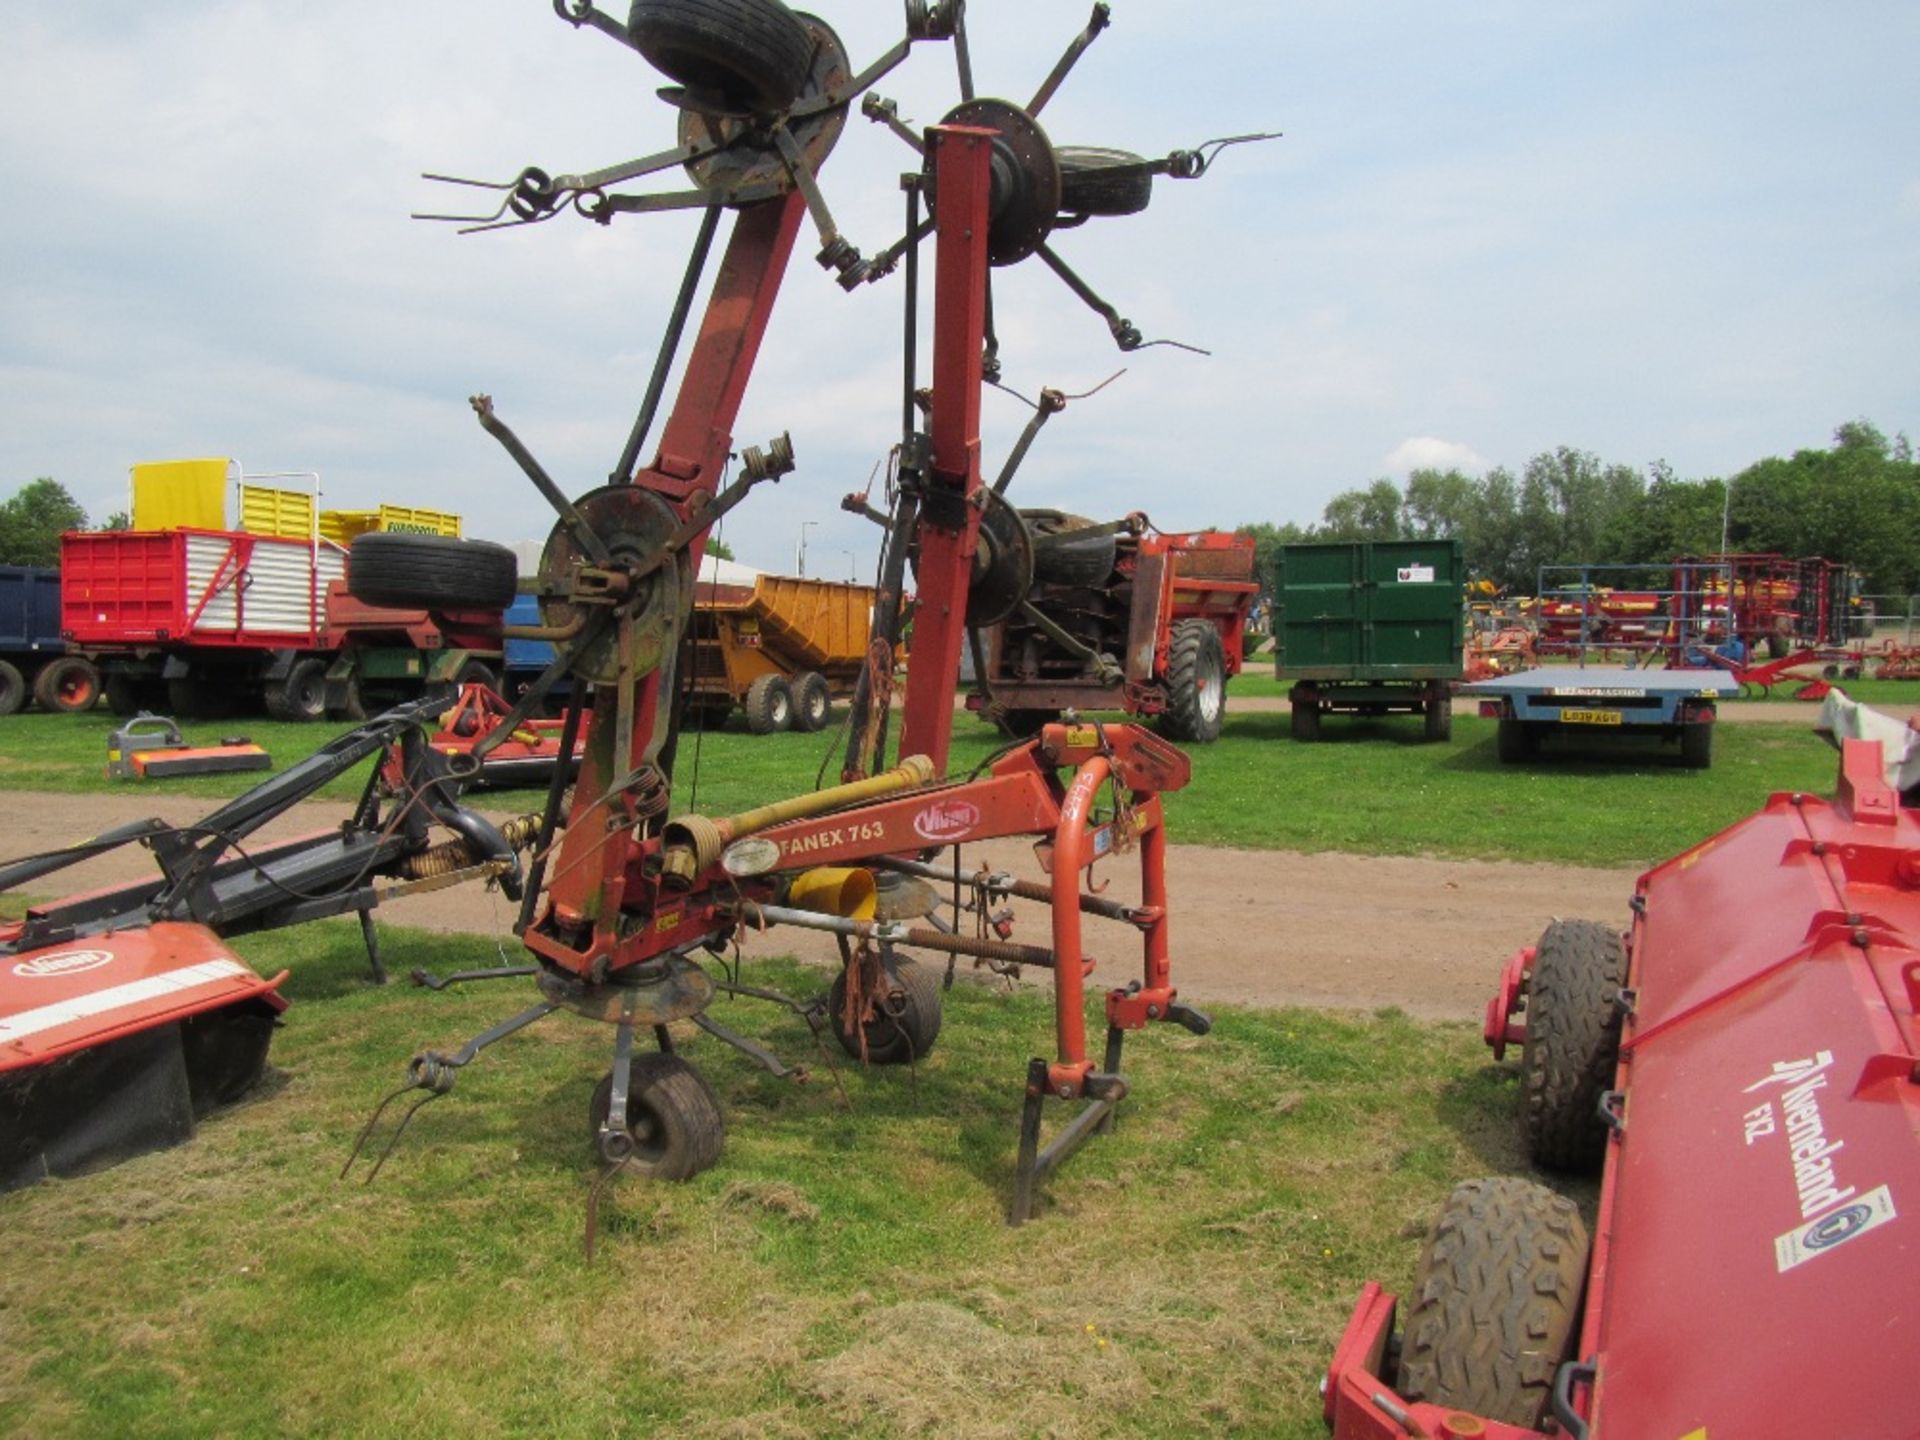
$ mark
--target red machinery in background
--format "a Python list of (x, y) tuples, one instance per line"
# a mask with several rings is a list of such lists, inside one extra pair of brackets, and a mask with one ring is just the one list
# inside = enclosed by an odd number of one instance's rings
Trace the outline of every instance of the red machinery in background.
[(1538, 1437), (1844, 1436), (1851, 1440), (1905, 1440), (1916, 1432), (1907, 1393), (1920, 1358), (1920, 1330), (1912, 1322), (1920, 1179), (1920, 821), (1886, 780), (1879, 741), (1845, 739), (1834, 798), (1778, 793), (1758, 813), (1645, 874), (1635, 890), (1631, 931), (1563, 919), (1506, 964), (1485, 1028), (1496, 1057), (1520, 1044), (1524, 1140), (1537, 1166), (1602, 1174), (1593, 1243), (1573, 1203), (1528, 1180), (1473, 1180), (1456, 1189), (1426, 1245), (1396, 1342), (1396, 1297), (1369, 1283), (1360, 1298), (1327, 1375), (1325, 1415), (1337, 1440), (1380, 1440), (1409, 1435), (1534, 1440)]
[[(828, 25), (768, 0), (729, 4), (640, 2), (624, 25), (582, 3), (561, 13), (632, 44), (683, 86), (680, 149), (583, 177), (524, 171), (482, 225), (542, 220), (567, 203), (596, 219), (678, 203), (705, 206), (706, 218), (640, 414), (610, 484), (570, 499), (479, 397), (478, 414), (560, 516), (534, 581), (555, 660), (500, 726), (508, 734), (563, 674), (574, 681), (564, 751), (591, 688), (592, 716), (565, 834), (536, 863), (518, 928), (534, 959), (541, 1001), (450, 1055), (417, 1055), (399, 1092), (424, 1091), (391, 1134), (374, 1172), (419, 1106), (451, 1090), (457, 1070), (486, 1046), (562, 1007), (614, 1026), (613, 1064), (595, 1094), (591, 1135), (607, 1170), (683, 1179), (717, 1160), (724, 1127), (714, 1094), (675, 1048), (666, 1026), (686, 1019), (783, 1074), (778, 1062), (704, 1013), (716, 991), (756, 992), (703, 969), (694, 952), (722, 950), (743, 927), (795, 924), (838, 936), (845, 964), (826, 1009), (843, 1046), (877, 1062), (924, 1055), (939, 1027), (939, 986), (910, 949), (1054, 972), (1057, 1056), (1029, 1062), (1012, 1219), (1027, 1218), (1038, 1182), (1109, 1114), (1128, 1087), (1119, 1070), (1124, 1032), (1169, 1020), (1204, 1033), (1206, 1018), (1180, 1004), (1172, 980), (1161, 793), (1187, 783), (1185, 756), (1132, 725), (1050, 726), (967, 780), (946, 778), (955, 683), (968, 634), (1019, 580), (1018, 558), (984, 519), (1026, 447), (1024, 439), (992, 492), (981, 481), (980, 405), (984, 377), (999, 370), (989, 319), (989, 269), (1039, 253), (1102, 318), (1125, 350), (1147, 343), (1047, 245), (1057, 223), (1142, 209), (1156, 174), (1196, 178), (1225, 141), (1151, 161), (1110, 151), (1056, 151), (1036, 116), (1108, 18), (1103, 4), (1028, 105), (972, 98), (960, 6), (908, 4), (908, 38), (858, 76)], [(757, 485), (794, 468), (788, 438), (740, 452), (738, 480), (723, 489), (738, 411), (801, 221), (811, 211), (822, 261), (848, 289), (906, 264), (904, 423), (868, 667), (856, 692), (843, 784), (720, 819), (674, 812), (671, 791), (693, 575), (714, 522)], [(921, 138), (899, 123), (892, 104), (869, 94), (862, 109), (922, 152), (924, 169), (906, 178), (906, 236), (870, 262), (837, 232), (815, 179), (855, 97), (927, 40), (955, 40), (966, 99)], [(1095, 964), (1081, 938), (1085, 916), (1120, 924), (1142, 948), (1138, 979), (1107, 992), (1107, 1046), (1099, 1063), (1087, 1053), (1082, 993)], [(652, 464), (635, 467), (723, 210), (734, 211), (733, 231)], [(964, 870), (958, 845), (1009, 834), (1038, 836), (1051, 873), (1037, 882)], [(1050, 944), (1026, 946), (987, 932), (990, 904), (1010, 894), (1051, 904)], [(896, 765), (886, 766), (891, 684), (909, 562), (918, 587)], [(917, 275), (921, 240), (935, 239), (932, 389), (916, 394)], [(1132, 850), (1140, 857), (1142, 901), (1123, 906), (1081, 888), (1095, 859)], [(623, 196), (616, 184), (682, 164), (698, 188), (679, 196)], [(1048, 1147), (1038, 1144), (1046, 1098), (1086, 1103)], [(635, 1058), (635, 1034), (652, 1033), (660, 1053)], [(938, 883), (955, 896), (951, 921), (940, 920)], [(481, 764), (490, 736), (456, 765)], [(555, 783), (546, 818), (557, 821), (562, 791)], [(982, 930), (960, 933), (970, 911)]]

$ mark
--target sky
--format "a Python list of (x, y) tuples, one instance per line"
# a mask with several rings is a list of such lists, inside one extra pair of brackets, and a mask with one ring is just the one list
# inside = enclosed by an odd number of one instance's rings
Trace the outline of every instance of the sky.
[[(1335, 492), (1420, 466), (1511, 467), (1560, 444), (1700, 478), (1825, 442), (1842, 421), (1920, 433), (1913, 353), (1920, 320), (1920, 112), (1910, 80), (1920, 21), (1912, 1), (1668, 0), (1115, 1), (1112, 22), (1041, 118), (1054, 143), (1112, 145), (1151, 155), (1255, 130), (1284, 137), (1231, 150), (1199, 181), (1159, 180), (1148, 212), (1058, 234), (1056, 249), (1145, 333), (1207, 348), (1117, 353), (1101, 322), (1034, 261), (993, 274), (1007, 384), (1024, 394), (1113, 384), (1053, 419), (1022, 471), (1012, 498), (1107, 518), (1142, 509), (1166, 530), (1316, 518)], [(625, 440), (695, 229), (687, 211), (465, 236), (408, 215), (468, 202), (421, 171), (506, 180), (526, 165), (584, 171), (669, 147), (676, 115), (653, 92), (666, 82), (626, 47), (558, 20), (548, 0), (336, 0), (300, 7), (246, 0), (18, 7), (0, 65), (0, 494), (50, 474), (98, 518), (125, 506), (127, 466), (142, 460), (231, 455), (249, 472), (318, 471), (330, 508), (394, 501), (461, 512), (469, 534), (508, 542), (545, 535), (553, 518), (466, 405), (480, 391), (571, 493), (602, 484)], [(745, 563), (791, 571), (802, 534), (812, 575), (869, 575), (876, 531), (839, 510), (898, 439), (900, 278), (847, 295), (816, 265), (804, 231), (735, 433), (741, 446), (791, 432), (799, 469), (727, 517), (723, 536)], [(1088, 16), (1085, 0), (974, 0), (967, 13), (978, 90), (1025, 101)], [(900, 233), (905, 146), (855, 113), (820, 178), (841, 229), (869, 255)], [(917, 124), (934, 123), (958, 98), (951, 47), (927, 44), (877, 87)], [(901, 35), (898, 4), (817, 0), (859, 65)], [(1026, 419), (1019, 401), (989, 393), (982, 437), (990, 475)]]

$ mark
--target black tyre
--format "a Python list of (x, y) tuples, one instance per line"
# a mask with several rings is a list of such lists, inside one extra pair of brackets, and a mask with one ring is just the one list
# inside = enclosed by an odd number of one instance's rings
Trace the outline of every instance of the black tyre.
[(133, 677), (118, 673), (111, 673), (105, 679), (103, 687), (108, 707), (114, 715), (121, 717), (132, 717), (146, 707), (147, 691), (149, 687)]
[(794, 728), (803, 732), (812, 733), (825, 729), (831, 720), (832, 698), (829, 683), (824, 676), (816, 672), (807, 672), (795, 678), (791, 684)]
[(1060, 711), (1053, 709), (1014, 709), (1006, 712), (998, 722), (999, 728), (1010, 737), (1016, 739), (1026, 739), (1038, 734), (1043, 727), (1060, 719)]
[(1144, 165), (1143, 157), (1131, 152), (1103, 147), (1063, 146), (1056, 149), (1062, 180), (1060, 211), (1066, 214), (1117, 216), (1134, 214), (1146, 209), (1151, 199), (1153, 176), (1149, 171), (1121, 168)]
[(353, 596), (364, 603), (402, 609), (467, 610), (502, 610), (514, 600), (518, 561), (509, 548), (489, 542), (452, 537), (376, 531), (354, 538), (349, 558), (348, 587)]
[(83, 713), (95, 707), (102, 693), (101, 677), (96, 667), (84, 657), (69, 655), (54, 659), (42, 668), (34, 682), (34, 697), (42, 710), (60, 713)]
[(1034, 537), (1034, 576), (1037, 581), (1063, 586), (1090, 587), (1104, 586), (1113, 574), (1117, 556), (1117, 537), (1087, 518), (1054, 510), (1031, 509), (1018, 512)]
[(1424, 716), (1424, 738), (1430, 742), (1449, 742), (1452, 734), (1452, 705), (1450, 696), (1444, 693), (1427, 701)]
[(1527, 995), (1525, 1019), (1527, 1033), (1521, 1065), (1524, 1097), (1522, 1125), (1529, 1157), (1543, 1167), (1579, 1173), (1598, 1170), (1606, 1152), (1607, 1130), (1597, 1111), (1599, 1098), (1611, 1087), (1618, 1057), (1621, 1016), (1616, 999), (1626, 977), (1626, 956), (1621, 934), (1598, 922), (1560, 919), (1549, 925), (1537, 944)]
[(1574, 1344), (1588, 1251), (1586, 1230), (1573, 1203), (1534, 1183), (1510, 1178), (1470, 1180), (1455, 1187), (1430, 1234), (1417, 1269), (1403, 1336), (1396, 1389), (1405, 1399), (1454, 1408), (1507, 1424), (1537, 1429), (1548, 1412), (1555, 1374)]
[(463, 688), (469, 685), (481, 685), (498, 694), (500, 683), (499, 675), (492, 667), (480, 660), (471, 658), (464, 662), (455, 677), (455, 688)]
[(1715, 727), (1713, 723), (1692, 722), (1681, 725), (1680, 748), (1681, 762), (1684, 767), (1694, 769), (1705, 769), (1711, 767), (1713, 732)]
[(208, 720), (229, 718), (239, 711), (239, 697), (232, 682), (204, 677), (190, 677), (166, 681), (166, 703), (171, 716), (177, 719)]
[(711, 94), (740, 109), (779, 111), (789, 108), (806, 83), (812, 61), (813, 42), (799, 19), (777, 0), (633, 0), (627, 26), (636, 49), (663, 74), (689, 88)]
[(792, 723), (794, 710), (793, 694), (787, 680), (780, 675), (768, 674), (756, 678), (749, 686), (744, 705), (749, 730), (757, 736), (786, 731)]
[(1226, 676), (1224, 652), (1218, 631), (1207, 620), (1189, 619), (1175, 623), (1170, 640), (1167, 681), (1168, 701), (1160, 726), (1169, 737), (1185, 742), (1210, 743), (1219, 737), (1224, 720)]
[(326, 714), (327, 687), (326, 678), (327, 663), (318, 657), (306, 657), (295, 662), (281, 681), (269, 683), (265, 693), (265, 706), (270, 717), (281, 721), (308, 723), (323, 719)]
[(1497, 756), (1502, 763), (1517, 763), (1532, 758), (1538, 752), (1538, 737), (1526, 722), (1504, 717), (1498, 722), (1497, 737)]
[(1321, 716), (1317, 692), (1305, 687), (1296, 687), (1290, 694), (1290, 729), (1293, 740), (1312, 743), (1319, 739)]
[(325, 716), (329, 722), (357, 724), (366, 720), (368, 716), (361, 685), (357, 676), (350, 676), (344, 680), (327, 682)]
[(29, 688), (20, 671), (9, 662), (0, 660), (0, 716), (15, 714), (21, 710), (27, 701)]
[[(942, 1025), (942, 999), (939, 969), (898, 959), (883, 967), (883, 982), (896, 993), (891, 1003), (885, 995), (875, 998), (873, 1015), (860, 1029), (864, 1030), (867, 1062), (880, 1065), (906, 1064), (926, 1057), (933, 1047)], [(844, 969), (835, 979), (829, 994), (829, 1015), (837, 1039), (847, 1054), (857, 1059), (862, 1055), (860, 1034), (845, 1021), (847, 981)]]
[[(651, 1179), (673, 1181), (689, 1179), (716, 1163), (724, 1147), (724, 1118), (717, 1098), (699, 1073), (677, 1056), (658, 1053), (635, 1057), (631, 1066), (626, 1111), (626, 1135), (634, 1147), (623, 1168)], [(601, 1128), (611, 1109), (613, 1075), (610, 1070), (594, 1089), (589, 1108), (590, 1135), (597, 1149)]]

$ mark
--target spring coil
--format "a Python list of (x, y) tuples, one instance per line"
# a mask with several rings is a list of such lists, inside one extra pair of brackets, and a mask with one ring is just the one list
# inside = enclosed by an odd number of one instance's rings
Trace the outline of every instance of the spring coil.
[[(401, 864), (401, 874), (407, 879), (430, 879), (452, 874), (478, 863), (466, 840), (455, 838), (408, 857)], [(525, 851), (538, 840), (541, 829), (541, 816), (529, 814), (504, 822), (499, 831), (513, 851)]]

